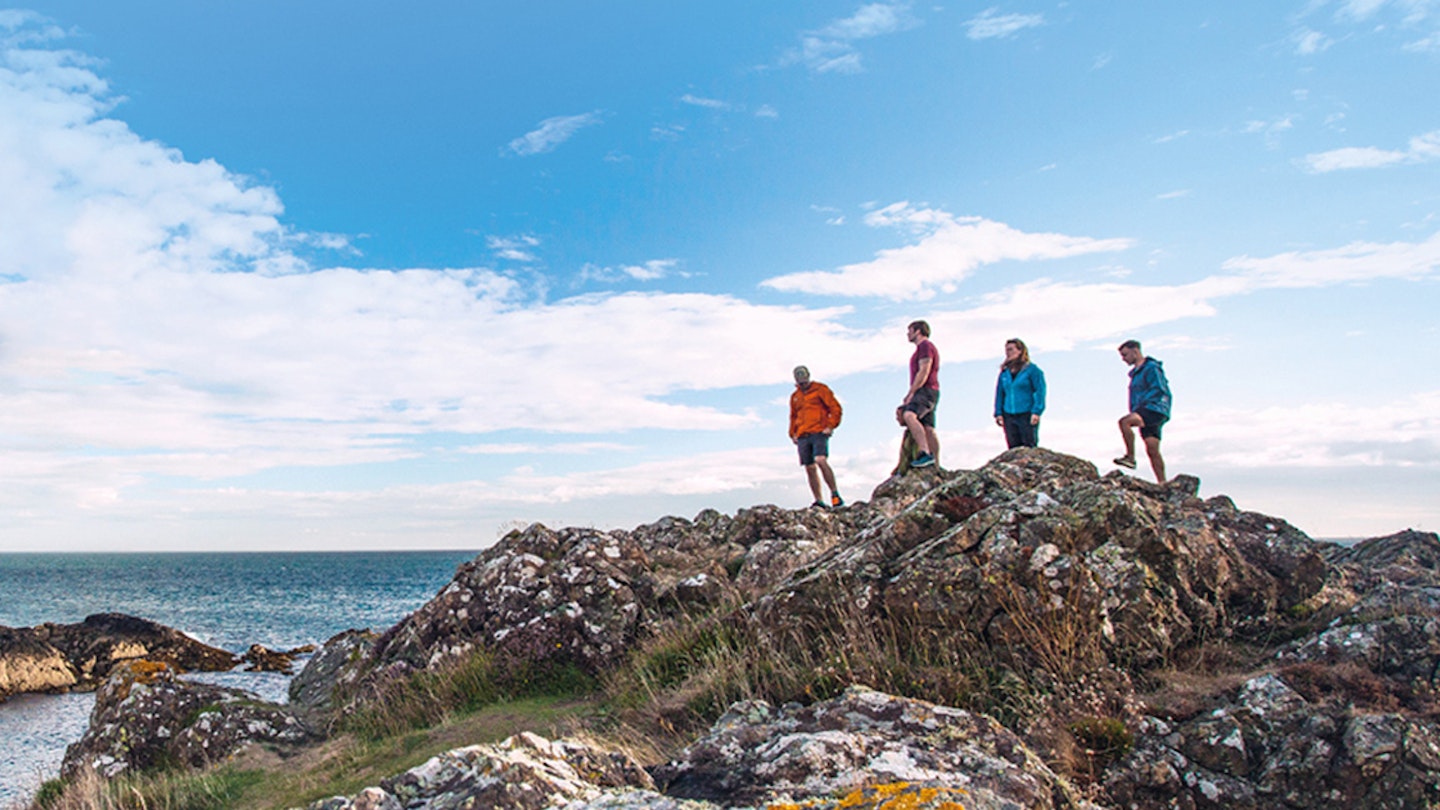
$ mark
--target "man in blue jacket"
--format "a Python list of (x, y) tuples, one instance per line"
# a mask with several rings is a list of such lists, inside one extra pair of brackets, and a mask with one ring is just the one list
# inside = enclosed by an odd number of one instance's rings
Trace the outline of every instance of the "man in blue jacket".
[(1132, 367), (1129, 373), (1129, 412), (1118, 421), (1125, 447), (1125, 454), (1113, 460), (1115, 464), (1131, 469), (1136, 469), (1134, 428), (1138, 428), (1157, 481), (1163, 484), (1166, 480), (1164, 461), (1160, 449), (1162, 426), (1170, 417), (1172, 399), (1170, 389), (1160, 361), (1145, 356), (1138, 341), (1129, 339), (1118, 347), (1121, 358)]

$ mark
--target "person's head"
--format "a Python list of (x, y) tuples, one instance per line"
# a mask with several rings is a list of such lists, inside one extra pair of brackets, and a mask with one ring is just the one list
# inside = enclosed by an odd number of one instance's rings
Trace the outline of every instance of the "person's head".
[(927, 322), (923, 320), (918, 320), (909, 324), (907, 328), (907, 338), (912, 342), (918, 343), (921, 339), (926, 339), (930, 336), (931, 332), (930, 328)]
[(1121, 357), (1127, 364), (1133, 366), (1137, 365), (1145, 359), (1141, 349), (1141, 345), (1139, 341), (1131, 339), (1126, 341), (1119, 346), (1118, 350)]
[(1017, 371), (1030, 362), (1027, 346), (1020, 338), (1011, 338), (1004, 344), (1004, 353), (1005, 359), (1001, 366)]
[(811, 381), (811, 376), (807, 366), (801, 365), (794, 368), (793, 374), (797, 387), (805, 388), (809, 386)]

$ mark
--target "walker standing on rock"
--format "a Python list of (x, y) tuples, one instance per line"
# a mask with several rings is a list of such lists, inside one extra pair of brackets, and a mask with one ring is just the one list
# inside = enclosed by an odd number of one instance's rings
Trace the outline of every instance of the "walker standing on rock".
[(1027, 346), (1018, 338), (1011, 338), (1004, 345), (1005, 360), (1002, 364), (997, 381), (994, 410), (995, 423), (1003, 428), (1008, 448), (1038, 446), (1038, 426), (1045, 407), (1046, 387), (1043, 371), (1030, 361)]
[(814, 506), (825, 507), (820, 486), (821, 475), (831, 491), (830, 506), (841, 507), (845, 504), (838, 492), (834, 474), (828, 463), (828, 439), (841, 422), (842, 408), (827, 385), (811, 380), (809, 370), (803, 365), (793, 369), (796, 388), (790, 399), (789, 436), (798, 448), (801, 465), (805, 467), (809, 485), (814, 497)]
[(916, 468), (934, 466), (938, 458), (938, 441), (935, 431), (935, 411), (939, 396), (938, 370), (940, 362), (938, 350), (929, 340), (930, 328), (927, 322), (918, 319), (907, 327), (907, 339), (916, 346), (909, 363), (910, 383), (907, 394), (896, 414), (908, 430), (921, 454), (909, 465)]
[(1142, 353), (1141, 344), (1135, 340), (1127, 340), (1118, 348), (1121, 358), (1130, 365), (1129, 402), (1130, 412), (1119, 420), (1119, 426), (1125, 446), (1125, 454), (1113, 460), (1115, 464), (1131, 469), (1136, 469), (1134, 429), (1138, 427), (1158, 483), (1166, 482), (1165, 466), (1160, 449), (1162, 426), (1170, 417), (1172, 397), (1161, 362)]

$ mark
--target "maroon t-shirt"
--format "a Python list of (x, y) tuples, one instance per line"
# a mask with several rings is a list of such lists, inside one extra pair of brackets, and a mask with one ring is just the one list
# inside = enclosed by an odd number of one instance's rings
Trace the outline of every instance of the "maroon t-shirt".
[(913, 385), (922, 358), (928, 357), (931, 361), (927, 378), (922, 387), (939, 390), (938, 371), (940, 360), (938, 350), (928, 339), (922, 339), (916, 346), (915, 352), (910, 359), (910, 380)]

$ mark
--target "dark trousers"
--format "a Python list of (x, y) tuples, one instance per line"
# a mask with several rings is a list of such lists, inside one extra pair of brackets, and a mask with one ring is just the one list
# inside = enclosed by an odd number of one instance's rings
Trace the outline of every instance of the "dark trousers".
[(1003, 424), (1008, 448), (1038, 446), (1038, 425), (1031, 425), (1031, 413), (1013, 414), (1003, 414)]

